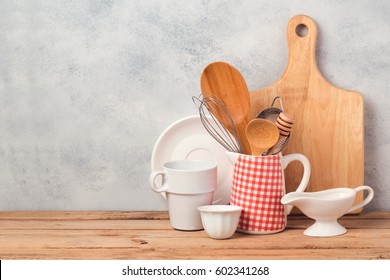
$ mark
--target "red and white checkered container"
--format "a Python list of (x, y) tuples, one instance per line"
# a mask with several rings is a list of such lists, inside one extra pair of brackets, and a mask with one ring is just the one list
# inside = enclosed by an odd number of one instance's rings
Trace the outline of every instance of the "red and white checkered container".
[(279, 232), (285, 229), (287, 222), (287, 217), (292, 207), (286, 206), (281, 203), (281, 199), (285, 193), (284, 170), (290, 162), (297, 160), (303, 163), (304, 169), (303, 178), (296, 191), (304, 191), (308, 183), (310, 175), (310, 164), (307, 158), (300, 154), (293, 154), (286, 156), (279, 154), (267, 156), (252, 156), (227, 152), (228, 157), (234, 164), (233, 181), (230, 204), (243, 207), (238, 226), (237, 231), (245, 233), (256, 234), (269, 234)]

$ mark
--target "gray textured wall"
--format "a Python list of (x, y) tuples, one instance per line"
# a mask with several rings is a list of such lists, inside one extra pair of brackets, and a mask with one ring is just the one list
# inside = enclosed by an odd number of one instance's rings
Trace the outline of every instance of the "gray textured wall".
[(390, 127), (389, 123), (390, 113), (390, 40), (390, 1), (309, 1), (181, 1), (177, 0), (153, 1), (138, 0), (130, 1), (24, 1), (0, 0), (0, 210), (29, 209), (119, 209), (124, 210), (165, 209), (165, 203), (161, 196), (151, 191), (147, 183), (152, 148), (159, 134), (170, 124), (180, 118), (197, 113), (190, 98), (199, 93), (199, 78), (204, 67), (213, 60), (229, 61), (242, 72), (251, 90), (262, 88), (278, 80), (285, 68), (287, 55), (285, 30), (288, 19), (297, 14), (307, 14), (315, 20), (319, 28), (318, 49), (318, 63), (323, 75), (336, 86), (363, 92), (365, 100), (365, 181), (376, 189), (376, 196), (369, 209), (390, 209)]

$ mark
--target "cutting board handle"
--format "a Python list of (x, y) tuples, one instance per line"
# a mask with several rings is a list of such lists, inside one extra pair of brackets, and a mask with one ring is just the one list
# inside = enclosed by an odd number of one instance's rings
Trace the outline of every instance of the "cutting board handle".
[(315, 71), (319, 73), (316, 62), (316, 48), (317, 30), (317, 26), (313, 20), (309, 16), (303, 15), (298, 15), (291, 18), (287, 26), (288, 55), (288, 65), (284, 74), (284, 76), (290, 73), (299, 73), (299, 77), (295, 77), (293, 78), (307, 82), (307, 78), (311, 72), (308, 71)]

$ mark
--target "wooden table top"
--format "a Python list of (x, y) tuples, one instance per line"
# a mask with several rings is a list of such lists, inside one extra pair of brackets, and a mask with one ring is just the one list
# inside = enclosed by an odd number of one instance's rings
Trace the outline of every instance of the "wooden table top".
[(147, 259), (281, 259), (390, 259), (390, 211), (362, 213), (358, 215), (344, 216), (339, 222), (349, 230), (342, 236), (323, 238), (303, 236), (303, 230), (314, 222), (303, 216), (289, 216), (287, 229), (280, 233), (269, 235), (250, 235), (235, 233), (231, 239), (223, 240), (212, 240), (203, 230), (188, 232), (175, 230), (170, 227), (168, 214), (164, 212), (142, 212), (106, 211), (78, 212), (67, 211), (33, 212), (17, 211), (19, 212), (0, 212), (0, 259)]

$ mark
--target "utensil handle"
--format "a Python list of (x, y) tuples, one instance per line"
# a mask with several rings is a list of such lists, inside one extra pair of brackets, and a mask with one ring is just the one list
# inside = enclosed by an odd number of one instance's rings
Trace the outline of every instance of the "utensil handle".
[(364, 206), (370, 202), (373, 198), (374, 196), (374, 192), (372, 188), (368, 186), (361, 186), (354, 188), (355, 192), (363, 191), (366, 190), (368, 191), (368, 195), (364, 200), (357, 204), (352, 207), (351, 208), (347, 213), (351, 212)]
[[(152, 190), (159, 193), (164, 192), (167, 190), (168, 186), (166, 182), (166, 172), (162, 171), (155, 171), (151, 173), (149, 177), (149, 183)], [(156, 178), (161, 175), (163, 179), (163, 183), (162, 186), (158, 186), (156, 183)]]
[[(290, 77), (298, 80), (298, 83), (307, 82), (307, 75), (301, 75), (305, 72), (312, 70), (312, 66), (319, 73), (316, 61), (316, 54), (317, 26), (313, 19), (305, 15), (297, 15), (290, 19), (287, 26), (287, 40), (289, 53), (288, 64), (285, 74), (295, 75)], [(300, 73), (300, 75), (296, 75), (296, 73)]]
[[(289, 154), (291, 155), (283, 156), (282, 159), (282, 165), (284, 170), (291, 162), (296, 160), (302, 163), (304, 170), (302, 178), (300, 183), (296, 190), (296, 192), (301, 192), (305, 191), (309, 181), (311, 172), (311, 168), (310, 163), (307, 157), (301, 154)], [(291, 211), (294, 206), (292, 205), (287, 205), (286, 207), (287, 215), (289, 215)]]

